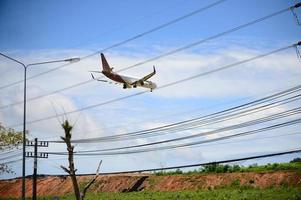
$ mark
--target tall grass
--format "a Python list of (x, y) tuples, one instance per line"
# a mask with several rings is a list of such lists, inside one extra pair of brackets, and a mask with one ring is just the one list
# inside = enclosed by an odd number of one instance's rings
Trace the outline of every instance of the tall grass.
[[(249, 188), (237, 188), (230, 187), (226, 188), (222, 188), (211, 190), (184, 191), (174, 192), (155, 192), (145, 191), (141, 192), (121, 193), (88, 193), (85, 200), (96, 200), (100, 199), (113, 200), (188, 200), (192, 199), (194, 200), (203, 199), (222, 200), (228, 199), (235, 200), (250, 199), (255, 199), (262, 200), (260, 199), (271, 200), (283, 200), (287, 199), (294, 200), (301, 200), (301, 188), (284, 187), (278, 188), (261, 189)], [(71, 195), (67, 196), (59, 197), (60, 200), (72, 200), (75, 198)], [(38, 199), (52, 200), (51, 196), (46, 198), (40, 198)]]

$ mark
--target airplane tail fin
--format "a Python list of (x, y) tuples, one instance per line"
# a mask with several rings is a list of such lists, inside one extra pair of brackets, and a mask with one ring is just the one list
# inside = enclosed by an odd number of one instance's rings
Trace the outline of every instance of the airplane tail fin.
[(110, 68), (110, 67), (103, 53), (101, 53), (101, 57), (102, 63), (103, 71), (111, 72), (113, 68)]

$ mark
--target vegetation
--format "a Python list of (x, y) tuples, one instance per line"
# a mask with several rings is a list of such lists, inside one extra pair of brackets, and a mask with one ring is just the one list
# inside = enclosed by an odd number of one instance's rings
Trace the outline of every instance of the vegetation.
[[(288, 187), (274, 188), (264, 189), (233, 187), (227, 187), (211, 190), (184, 191), (172, 192), (155, 192), (145, 191), (141, 192), (121, 193), (87, 193), (86, 200), (96, 200), (100, 199), (113, 200), (168, 200), (172, 199), (177, 200), (177, 199), (182, 200), (194, 199), (221, 200), (229, 199), (234, 200), (246, 200), (250, 199), (255, 200), (259, 200), (263, 199), (268, 200), (301, 200), (301, 188), (293, 187)], [(75, 196), (71, 195), (59, 197), (60, 200), (73, 200)], [(52, 197), (44, 197), (39, 199), (51, 200), (54, 198)]]
[(206, 165), (197, 170), (190, 171), (186, 172), (181, 171), (183, 170), (178, 169), (174, 171), (165, 171), (155, 172), (155, 175), (160, 175), (158, 176), (165, 175), (172, 175), (183, 174), (183, 173), (187, 174), (208, 173), (222, 173), (243, 172), (264, 172), (269, 171), (290, 170), (301, 170), (301, 158), (296, 158), (294, 159), (288, 163), (275, 163), (271, 164), (269, 163), (265, 165), (259, 165), (255, 164), (247, 166), (234, 165), (230, 165), (214, 164)]
[(0, 123), (0, 150), (9, 149), (17, 147), (22, 141), (23, 135), (22, 137), (22, 132), (18, 132), (13, 129), (9, 128), (8, 129), (6, 128)]
[[(20, 143), (22, 143), (22, 139), (23, 137), (22, 132), (18, 132), (13, 129), (9, 128), (8, 129), (6, 128), (0, 123), (0, 151), (3, 150), (5, 150), (17, 148)], [(5, 173), (11, 173), (13, 172), (9, 166), (5, 164), (0, 164), (0, 174)]]
[(301, 163), (301, 158), (296, 158), (291, 161), (289, 162), (292, 163)]
[[(285, 200), (285, 199), (296, 200), (301, 200), (301, 187), (288, 186), (288, 183), (284, 182), (278, 186), (262, 189), (251, 186), (254, 182), (254, 180), (249, 180), (249, 184), (241, 184), (240, 179), (236, 179), (227, 185), (222, 185), (214, 188), (209, 186), (207, 189), (202, 189), (191, 191), (187, 191), (163, 192), (153, 191), (152, 186), (150, 189), (139, 192), (131, 192), (117, 193), (111, 192), (93, 193), (91, 192), (86, 194), (85, 199), (90, 200), (104, 199), (109, 200), (156, 200), (179, 199), (183, 200), (190, 199), (213, 199), (220, 200), (229, 199), (233, 200), (250, 199)], [(246, 167), (235, 165), (208, 165), (197, 170), (184, 173), (204, 173), (237, 172), (237, 171), (241, 172), (245, 171), (260, 172), (264, 171), (292, 169), (297, 170), (301, 170), (301, 163), (299, 158), (297, 158), (288, 163), (274, 164), (270, 164), (259, 166), (256, 164)], [(67, 200), (75, 199), (74, 193), (69, 195), (61, 196), (56, 199)], [(182, 170), (178, 170), (171, 172), (160, 172), (161, 175), (172, 174), (182, 174)], [(40, 197), (39, 199), (51, 200), (56, 198), (52, 197)], [(151, 180), (150, 181), (150, 185), (154, 185), (157, 183)]]

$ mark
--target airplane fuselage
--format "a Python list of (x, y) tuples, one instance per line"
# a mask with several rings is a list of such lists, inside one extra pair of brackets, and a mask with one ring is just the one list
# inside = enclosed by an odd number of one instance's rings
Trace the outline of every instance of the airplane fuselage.
[[(97, 72), (97, 73), (101, 72), (103, 74), (108, 78), (116, 83), (118, 83), (122, 84), (124, 89), (129, 88), (135, 88), (139, 86), (140, 87), (149, 88), (151, 92), (152, 91), (157, 87), (156, 84), (148, 80), (149, 79), (156, 74), (155, 66), (153, 66), (153, 72), (139, 79), (134, 78), (126, 76), (121, 75), (113, 72), (113, 68), (110, 67), (103, 53), (101, 53), (102, 69), (104, 70), (100, 71), (90, 71), (93, 72)], [(94, 77), (92, 73), (91, 74), (92, 78), (98, 81), (109, 82), (107, 81), (101, 80)]]
[[(156, 88), (157, 87), (155, 83), (152, 82), (147, 80), (145, 81), (139, 81), (139, 79), (122, 75), (117, 74), (113, 72), (104, 71), (103, 69), (102, 73), (108, 78), (116, 82), (123, 84), (123, 88), (126, 89), (126, 88), (130, 88), (134, 87), (135, 88), (138, 86), (151, 89), (152, 90)], [(137, 83), (133, 84), (131, 84), (135, 82)]]

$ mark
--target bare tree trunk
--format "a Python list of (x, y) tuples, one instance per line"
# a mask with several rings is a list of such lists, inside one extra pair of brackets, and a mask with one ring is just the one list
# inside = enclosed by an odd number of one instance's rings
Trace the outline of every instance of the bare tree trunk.
[(62, 124), (62, 126), (65, 132), (65, 137), (61, 137), (62, 140), (66, 143), (68, 152), (69, 169), (65, 168), (67, 167), (61, 166), (61, 167), (64, 171), (68, 173), (71, 178), (73, 185), (74, 191), (75, 197), (76, 195), (76, 200), (83, 200), (89, 187), (94, 183), (99, 174), (100, 164), (101, 166), (102, 161), (100, 161), (95, 175), (89, 182), (85, 187), (82, 193), (80, 193), (79, 187), (77, 181), (75, 172), (77, 171), (74, 166), (73, 154), (74, 146), (71, 145), (71, 131), (73, 127), (69, 124), (68, 120), (64, 120), (66, 121)]
[(65, 137), (61, 137), (62, 140), (66, 143), (67, 147), (68, 153), (69, 169), (63, 166), (60, 167), (69, 174), (71, 178), (73, 185), (74, 191), (76, 198), (76, 200), (81, 200), (81, 197), (78, 184), (77, 181), (76, 176), (75, 174), (76, 170), (74, 166), (73, 153), (74, 146), (71, 145), (71, 131), (73, 127), (69, 124), (68, 120), (64, 120), (66, 121), (62, 124), (62, 126), (65, 132)]

